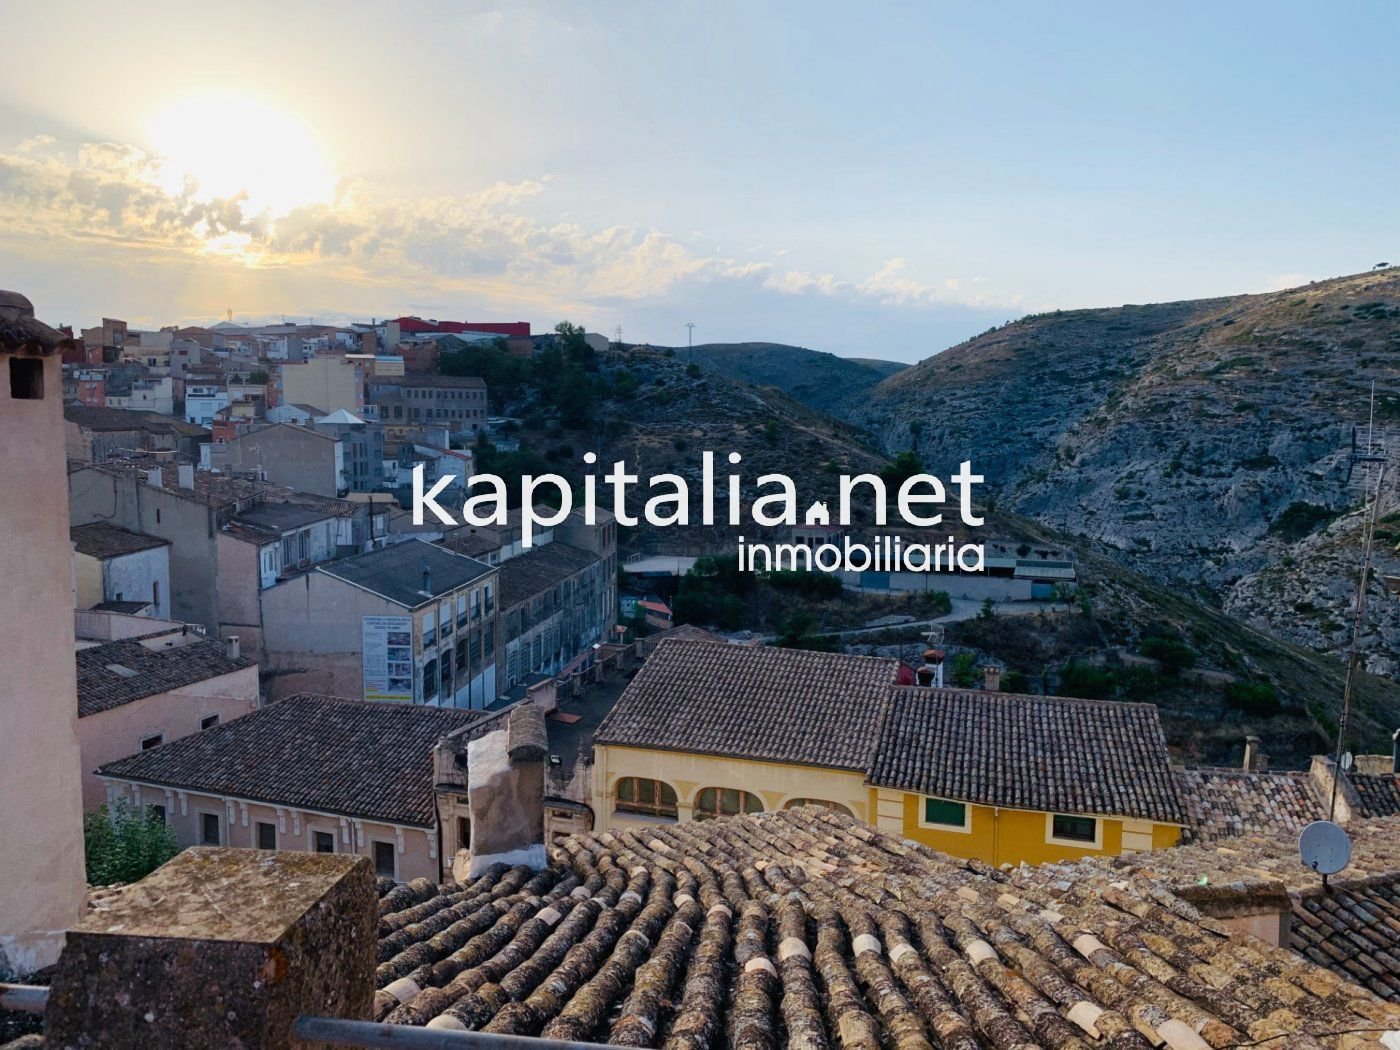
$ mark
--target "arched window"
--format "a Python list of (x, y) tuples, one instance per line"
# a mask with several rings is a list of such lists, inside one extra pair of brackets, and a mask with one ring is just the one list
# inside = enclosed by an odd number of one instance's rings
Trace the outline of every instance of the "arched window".
[(832, 801), (815, 798), (793, 798), (786, 802), (783, 808), (786, 810), (806, 806), (820, 807), (834, 812), (853, 817), (854, 813), (846, 806)]
[(674, 788), (664, 782), (646, 778), (626, 777), (618, 780), (615, 791), (615, 808), (617, 812), (642, 814), (672, 819), (676, 819), (678, 798)]
[(696, 820), (711, 819), (716, 817), (763, 812), (763, 802), (755, 795), (741, 789), (709, 787), (699, 792), (693, 814)]

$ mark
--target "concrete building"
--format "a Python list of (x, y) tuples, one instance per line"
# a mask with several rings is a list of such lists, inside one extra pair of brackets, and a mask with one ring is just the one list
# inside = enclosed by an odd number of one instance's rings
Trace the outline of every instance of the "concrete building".
[(169, 540), (143, 535), (101, 521), (69, 529), (74, 549), (73, 570), (76, 609), (84, 610), (106, 605), (136, 605), (132, 612), (160, 619), (168, 618), (170, 611), (170, 575)]
[(483, 708), (497, 699), (498, 634), (496, 628), (497, 572), (493, 567), (418, 539), (332, 562), (265, 590), (261, 596), (268, 693), (274, 698), (302, 691), (313, 683), (341, 695), (430, 706)]
[(357, 363), (344, 357), (326, 356), (314, 358), (303, 363), (288, 362), (280, 366), (277, 379), (278, 403), (298, 403), (317, 406), (329, 413), (342, 409), (357, 416), (362, 415), (365, 402), (365, 374)]
[(188, 422), (207, 427), (211, 424), (220, 411), (228, 407), (230, 400), (229, 392), (222, 380), (202, 379), (198, 381), (187, 378), (184, 385), (183, 418)]
[(401, 881), (445, 877), (436, 796), (439, 742), (455, 732), (468, 731), (485, 717), (476, 712), (378, 704), (329, 696), (299, 695), (204, 731), (109, 763), (98, 770), (110, 796), (140, 807), (157, 805), (182, 846), (231, 846), (259, 849), (368, 856), (379, 875)]
[(105, 397), (105, 407), (152, 413), (170, 417), (174, 412), (174, 382), (170, 376), (161, 376), (150, 376), (134, 380), (122, 393), (108, 393)]
[(134, 753), (146, 751), (247, 714), (259, 707), (259, 680), (256, 662), (240, 655), (237, 643), (209, 639), (178, 624), (137, 638), (80, 646), (77, 653), (78, 733), (82, 761), (84, 809), (93, 809), (108, 801), (107, 791), (95, 772), (99, 766)]
[(66, 451), (69, 459), (83, 463), (98, 463), (152, 456), (159, 462), (162, 456), (185, 462), (198, 462), (201, 446), (209, 441), (209, 430), (175, 418), (111, 408), (69, 404), (63, 408)]
[(81, 917), (86, 898), (71, 585), (71, 546), (68, 540), (60, 352), (69, 341), (35, 319), (32, 304), (16, 292), (0, 292), (0, 487), (7, 495), (0, 503), (0, 580), (0, 618), (6, 625), (7, 660), (4, 686), (0, 690), (0, 859), (0, 974), (24, 975), (55, 962), (64, 941), (64, 931)]
[(373, 376), (366, 380), (365, 411), (367, 418), (373, 418), (385, 424), (407, 425), (433, 423), (445, 426), (453, 433), (475, 432), (483, 428), (489, 415), (486, 384), (481, 378), (422, 374), (399, 376)]
[(503, 642), (503, 688), (508, 689), (536, 674), (565, 674), (590, 662), (595, 647), (611, 641), (616, 615), (610, 615), (609, 582), (615, 583), (615, 572), (610, 581), (603, 556), (556, 540), (500, 563), (501, 631)]
[(245, 474), (298, 491), (336, 498), (349, 490), (349, 474), (344, 447), (335, 434), (314, 428), (282, 423), (243, 425), (235, 437), (217, 441), (210, 445), (209, 465), (212, 470), (230, 474)]
[(384, 434), (382, 426), (368, 422), (344, 410), (338, 410), (313, 421), (316, 432), (336, 438), (342, 444), (345, 475), (342, 481), (347, 492), (377, 492), (385, 486), (384, 459)]

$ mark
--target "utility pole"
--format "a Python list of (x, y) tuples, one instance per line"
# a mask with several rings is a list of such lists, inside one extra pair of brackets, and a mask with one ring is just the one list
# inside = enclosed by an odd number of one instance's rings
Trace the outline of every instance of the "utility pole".
[(615, 335), (617, 346), (619, 351), (623, 350), (622, 343), (623, 328), (620, 324), (615, 327)]
[(696, 326), (693, 322), (687, 322), (686, 326), (688, 330), (688, 363), (693, 363), (693, 331)]

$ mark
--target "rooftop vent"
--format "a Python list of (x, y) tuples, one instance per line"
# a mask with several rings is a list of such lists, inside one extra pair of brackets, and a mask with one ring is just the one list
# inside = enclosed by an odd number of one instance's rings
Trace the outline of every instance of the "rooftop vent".
[(139, 672), (123, 665), (114, 663), (105, 665), (107, 670), (124, 678), (132, 678), (137, 676)]

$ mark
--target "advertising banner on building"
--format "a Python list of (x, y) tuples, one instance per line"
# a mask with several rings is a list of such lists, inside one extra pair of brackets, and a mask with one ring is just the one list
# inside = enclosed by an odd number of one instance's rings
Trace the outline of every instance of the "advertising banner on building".
[(410, 703), (414, 700), (413, 669), (412, 621), (411, 616), (363, 616), (362, 621), (362, 671), (363, 695), (366, 700)]

